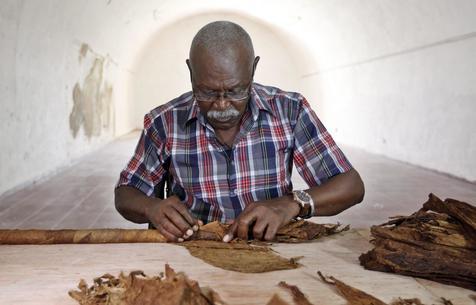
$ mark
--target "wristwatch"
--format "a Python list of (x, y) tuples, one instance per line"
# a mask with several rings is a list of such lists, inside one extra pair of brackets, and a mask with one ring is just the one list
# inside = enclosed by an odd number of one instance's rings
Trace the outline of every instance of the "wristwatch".
[(302, 219), (306, 219), (312, 217), (314, 214), (314, 203), (312, 197), (306, 192), (302, 190), (295, 190), (297, 191), (293, 191), (293, 198), (300, 206), (300, 210), (297, 216), (298, 217)]

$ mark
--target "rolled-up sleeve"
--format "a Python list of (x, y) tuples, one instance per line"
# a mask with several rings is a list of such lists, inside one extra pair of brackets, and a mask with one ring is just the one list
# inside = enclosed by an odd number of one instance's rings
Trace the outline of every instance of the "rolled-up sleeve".
[(326, 129), (310, 106), (305, 98), (302, 98), (301, 106), (297, 116), (296, 124), (294, 130), (294, 156), (293, 154), (294, 163), (299, 173), (309, 186), (313, 186), (320, 185), (332, 177), (350, 170), (352, 166)]
[[(166, 171), (163, 165), (167, 157), (165, 140), (163, 127), (160, 123), (160, 120), (154, 121), (150, 113), (144, 116), (144, 128), (141, 135), (133, 156), (130, 160), (125, 168), (121, 171), (119, 179), (116, 185), (116, 188), (120, 186), (132, 186), (149, 196), (153, 195), (155, 186), (161, 181)], [(161, 129), (159, 133), (158, 127)]]

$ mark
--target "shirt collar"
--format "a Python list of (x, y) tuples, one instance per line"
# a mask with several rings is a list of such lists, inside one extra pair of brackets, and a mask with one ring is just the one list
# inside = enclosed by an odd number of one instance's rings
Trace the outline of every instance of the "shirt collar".
[(196, 99), (195, 99), (192, 94), (192, 103), (188, 113), (187, 119), (184, 124), (185, 125), (187, 125), (191, 120), (198, 119), (199, 110)]
[(266, 96), (260, 95), (258, 89), (257, 91), (256, 87), (253, 83), (251, 91), (250, 108), (252, 112), (254, 120), (258, 120), (259, 111), (263, 110), (264, 111), (268, 112), (272, 115), (275, 116), (274, 112), (270, 106), (266, 98)]
[[(258, 119), (259, 113), (262, 110), (268, 112), (274, 116), (276, 115), (271, 108), (265, 97), (260, 95), (256, 89), (254, 83), (253, 84), (251, 90), (251, 97), (249, 103), (249, 109), (251, 110), (253, 118), (255, 121)], [(196, 99), (193, 97), (191, 106), (188, 113), (187, 119), (184, 125), (188, 124), (191, 120), (198, 119), (200, 123), (205, 124), (205, 118), (201, 115)]]

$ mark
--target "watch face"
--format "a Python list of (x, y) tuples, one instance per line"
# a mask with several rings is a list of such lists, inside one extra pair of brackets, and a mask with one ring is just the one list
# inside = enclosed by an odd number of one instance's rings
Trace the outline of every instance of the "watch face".
[(310, 201), (310, 195), (303, 191), (299, 191), (298, 193), (297, 191), (297, 197), (301, 200), (306, 202), (307, 203), (311, 202)]

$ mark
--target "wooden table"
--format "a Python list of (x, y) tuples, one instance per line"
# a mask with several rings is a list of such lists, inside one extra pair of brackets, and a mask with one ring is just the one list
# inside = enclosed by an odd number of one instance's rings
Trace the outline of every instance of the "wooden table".
[(278, 282), (283, 280), (300, 288), (314, 304), (346, 304), (345, 300), (318, 279), (315, 271), (319, 270), (326, 275), (332, 275), (348, 284), (365, 291), (387, 302), (397, 297), (411, 298), (417, 297), (426, 304), (441, 304), (438, 297), (444, 297), (453, 301), (453, 305), (475, 304), (469, 296), (476, 293), (465, 289), (440, 284), (420, 279), (364, 270), (358, 263), (358, 256), (372, 247), (368, 242), (368, 230), (350, 230), (339, 235), (323, 238), (315, 242), (304, 244), (277, 244), (272, 247), (284, 257), (304, 256), (301, 262), (304, 266), (294, 270), (278, 271), (261, 274), (246, 274), (223, 270), (209, 265), (196, 258), (192, 257), (184, 247), (171, 244), (121, 244), (75, 245), (15, 246), (0, 246), (0, 304), (42, 304), (75, 305), (75, 301), (68, 296), (67, 291), (75, 288), (82, 277), (90, 284), (93, 278), (108, 272), (116, 276), (120, 271), (142, 270), (149, 275), (155, 275), (164, 270), (164, 264), (168, 263), (177, 271), (184, 271), (191, 279), (198, 280), (201, 286), (208, 286), (217, 291), (228, 304), (266, 304), (273, 294), (277, 293), (293, 305), (289, 294), (277, 286)]

